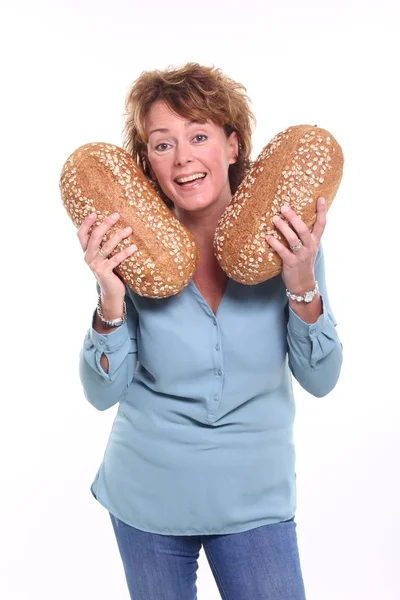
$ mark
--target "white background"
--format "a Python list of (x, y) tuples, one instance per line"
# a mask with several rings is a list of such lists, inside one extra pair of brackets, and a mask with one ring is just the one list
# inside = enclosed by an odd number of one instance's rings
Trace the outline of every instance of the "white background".
[[(296, 427), (298, 491), (298, 536), (308, 600), (397, 600), (400, 596), (399, 524), (400, 484), (398, 297), (399, 261), (399, 96), (395, 86), (399, 76), (399, 16), (395, 1), (339, 0), (335, 2), (246, 0), (187, 2), (105, 0), (15, 1), (0, 14), (2, 71), (1, 113), (2, 283), (2, 342), (0, 542), (0, 596), (6, 600), (129, 599), (122, 566), (107, 511), (92, 498), (89, 487), (102, 458), (116, 408), (103, 413), (95, 411), (83, 397), (77, 370), (79, 351), (96, 301), (95, 282), (82, 257), (75, 230), (61, 204), (57, 181), (64, 161), (80, 144), (95, 141), (121, 142), (125, 93), (141, 71), (192, 61), (215, 65), (246, 85), (259, 123), (254, 138), (254, 157), (275, 134), (291, 124), (310, 123), (329, 129), (341, 144), (345, 155), (345, 175), (329, 216), (324, 241), (330, 298), (344, 347), (344, 365), (339, 383), (329, 397), (316, 399), (296, 387), (297, 407)], [(198, 575), (199, 600), (214, 600), (220, 597), (202, 550)]]

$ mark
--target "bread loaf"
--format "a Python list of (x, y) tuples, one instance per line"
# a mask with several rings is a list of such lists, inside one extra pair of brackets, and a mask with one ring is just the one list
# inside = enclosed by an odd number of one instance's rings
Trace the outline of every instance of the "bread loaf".
[(116, 212), (120, 213), (120, 218), (104, 237), (105, 242), (120, 228), (132, 226), (132, 234), (120, 243), (112, 255), (135, 243), (138, 251), (124, 260), (115, 270), (129, 287), (139, 295), (154, 298), (168, 297), (179, 293), (189, 282), (197, 266), (198, 254), (192, 234), (175, 217), (156, 192), (129, 153), (114, 145), (106, 143), (90, 143), (80, 147), (68, 158), (63, 167), (60, 179), (60, 188), (63, 204), (77, 229), (89, 214), (96, 210), (98, 216), (94, 226), (98, 225), (108, 215)]
[(230, 203), (218, 223), (214, 238), (214, 250), (219, 263), (228, 276), (241, 283), (250, 285), (262, 282), (280, 273), (282, 264), (281, 258), (266, 241), (266, 235), (272, 235), (277, 238), (287, 247), (287, 241), (275, 227), (272, 218), (279, 213), (282, 205), (287, 204), (295, 211), (310, 229), (316, 220), (316, 202), (319, 196), (325, 197), (328, 210), (338, 189), (342, 177), (343, 165), (343, 155), (340, 146), (329, 132), (316, 126), (300, 125), (288, 128), (275, 136), (259, 155), (248, 174), (241, 183)]

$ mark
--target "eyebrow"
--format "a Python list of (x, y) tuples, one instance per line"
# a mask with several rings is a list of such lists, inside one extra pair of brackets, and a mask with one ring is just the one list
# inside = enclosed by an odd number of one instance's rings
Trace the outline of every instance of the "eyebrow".
[(168, 133), (169, 130), (165, 128), (157, 128), (159, 129), (155, 129), (150, 132), (149, 131), (148, 137), (149, 137), (154, 133), (159, 132), (164, 133)]
[[(154, 133), (158, 132), (165, 133), (169, 133), (170, 130), (167, 128), (156, 128), (158, 129), (154, 129), (149, 132), (148, 137), (149, 137)], [(205, 125), (205, 123), (201, 123), (197, 121), (193, 120), (186, 122), (185, 124), (187, 127), (193, 124), (200, 124)]]

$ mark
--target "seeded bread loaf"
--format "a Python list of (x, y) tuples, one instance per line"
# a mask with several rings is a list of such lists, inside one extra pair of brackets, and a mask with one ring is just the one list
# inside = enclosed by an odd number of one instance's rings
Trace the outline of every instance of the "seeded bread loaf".
[(112, 255), (135, 243), (138, 249), (133, 255), (123, 261), (115, 270), (129, 287), (139, 295), (154, 298), (168, 297), (179, 293), (189, 282), (196, 268), (198, 260), (198, 253), (192, 234), (178, 221), (153, 188), (129, 153), (114, 145), (106, 143), (92, 143), (81, 146), (73, 152), (64, 164), (60, 179), (60, 188), (63, 204), (74, 224), (78, 228), (89, 214), (96, 210), (98, 215), (94, 227), (103, 221), (105, 217), (114, 212), (119, 212), (120, 218), (104, 237), (105, 242), (120, 228), (132, 226), (132, 234), (117, 246)]
[(282, 264), (281, 258), (266, 241), (266, 235), (272, 235), (277, 238), (287, 247), (287, 241), (275, 227), (272, 218), (277, 214), (281, 215), (280, 210), (283, 204), (288, 204), (301, 218), (310, 230), (316, 219), (316, 202), (319, 196), (325, 197), (327, 210), (331, 205), (341, 181), (343, 168), (343, 154), (340, 146), (329, 132), (316, 126), (300, 125), (288, 128), (275, 136), (259, 155), (248, 174), (243, 180), (219, 222), (214, 237), (214, 252), (221, 266), (229, 277), (241, 283), (250, 285), (262, 282), (280, 273)]

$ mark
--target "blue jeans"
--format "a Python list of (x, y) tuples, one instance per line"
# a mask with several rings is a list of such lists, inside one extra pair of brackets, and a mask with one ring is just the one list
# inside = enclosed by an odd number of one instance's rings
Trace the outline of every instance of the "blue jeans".
[(294, 519), (287, 521), (255, 528), (245, 532), (219, 535), (198, 535), (180, 536), (164, 535), (141, 531), (126, 524), (110, 513), (111, 519), (124, 568), (131, 600), (197, 600), (196, 584), (199, 552), (202, 546), (223, 600), (305, 600), (305, 593), (301, 570), (297, 543), (296, 526)]

